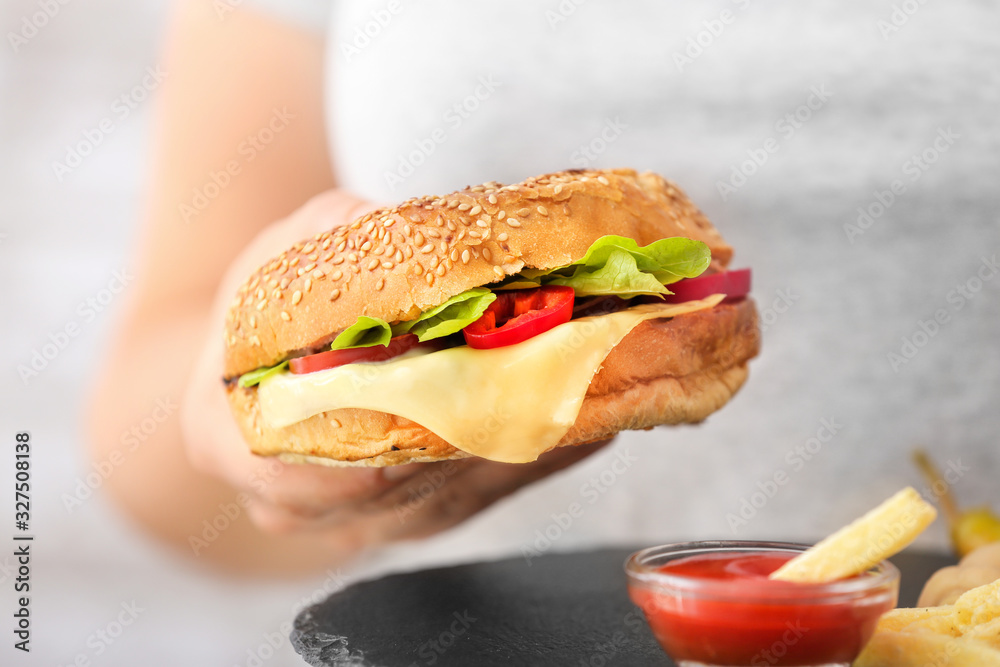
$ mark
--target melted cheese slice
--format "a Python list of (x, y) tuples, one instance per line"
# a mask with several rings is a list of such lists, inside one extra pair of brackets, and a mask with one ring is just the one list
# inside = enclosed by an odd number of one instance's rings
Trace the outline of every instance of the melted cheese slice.
[(530, 462), (559, 442), (575, 421), (590, 383), (606, 356), (632, 329), (645, 320), (672, 317), (713, 307), (725, 297), (718, 294), (702, 300), (676, 304), (644, 304), (609, 314), (575, 319), (513, 346), (480, 351), (463, 346), (376, 364), (350, 364), (302, 375), (284, 373), (261, 381), (258, 392), (263, 418), (268, 426), (279, 429), (333, 409), (360, 408), (395, 414), (419, 423), (457, 448), (485, 459), (513, 463)]

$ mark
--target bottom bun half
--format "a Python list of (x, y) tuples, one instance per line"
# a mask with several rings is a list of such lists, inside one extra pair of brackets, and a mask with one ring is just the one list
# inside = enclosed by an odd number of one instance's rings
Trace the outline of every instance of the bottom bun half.
[[(621, 431), (651, 428), (658, 425), (700, 422), (727, 403), (747, 379), (749, 360), (758, 354), (760, 338), (754, 301), (746, 299), (663, 320), (648, 320), (638, 325), (611, 351), (591, 383), (574, 425), (556, 446), (562, 447), (587, 443), (609, 438)], [(234, 385), (227, 389), (229, 401), (242, 433), (256, 455), (277, 456), (283, 461), (339, 466), (380, 467), (415, 462), (429, 462), (470, 457), (411, 419), (381, 412), (354, 408), (332, 410), (283, 428), (270, 428), (262, 419), (256, 387), (245, 389)]]

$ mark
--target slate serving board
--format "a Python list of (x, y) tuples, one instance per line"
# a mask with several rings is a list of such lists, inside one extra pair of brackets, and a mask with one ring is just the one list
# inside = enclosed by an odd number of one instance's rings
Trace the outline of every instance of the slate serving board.
[[(294, 647), (307, 663), (316, 667), (484, 667), (522, 665), (609, 667), (669, 666), (673, 664), (657, 646), (640, 613), (628, 599), (622, 563), (636, 549), (606, 549), (588, 552), (544, 555), (527, 562), (521, 558), (448, 567), (390, 576), (350, 586), (298, 614), (290, 637)], [(925, 581), (937, 569), (955, 562), (950, 556), (920, 552), (905, 552), (892, 559), (902, 572), (900, 606), (913, 606)]]

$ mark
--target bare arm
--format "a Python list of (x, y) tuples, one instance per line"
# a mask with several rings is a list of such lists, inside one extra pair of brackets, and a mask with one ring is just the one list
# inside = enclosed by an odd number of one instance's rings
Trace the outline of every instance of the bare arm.
[[(126, 456), (104, 486), (112, 498), (146, 529), (187, 553), (235, 571), (301, 574), (334, 566), (368, 547), (398, 539), (422, 537), (452, 526), (512, 491), (588, 455), (600, 444), (553, 451), (533, 464), (507, 465), (477, 459), (396, 467), (388, 471), (285, 464), (251, 455), (230, 416), (221, 381), (223, 315), (239, 283), (262, 263), (295, 242), (353, 219), (371, 205), (337, 189), (328, 161), (322, 118), (321, 41), (316, 37), (238, 9), (220, 20), (207, 0), (180, 0), (169, 34), (148, 199), (139, 246), (131, 266), (137, 275), (128, 307), (92, 396), (89, 430), (93, 456), (100, 461)], [(174, 408), (138, 446), (122, 455), (124, 435), (158, 409)], [(436, 472), (435, 493), (414, 503), (415, 490)]]

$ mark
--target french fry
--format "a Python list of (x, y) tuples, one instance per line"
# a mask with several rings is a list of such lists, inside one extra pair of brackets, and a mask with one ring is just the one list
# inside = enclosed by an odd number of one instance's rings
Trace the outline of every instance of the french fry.
[(907, 487), (852, 523), (836, 532), (789, 561), (770, 575), (771, 579), (797, 582), (822, 583), (843, 579), (863, 572), (905, 548), (933, 521), (937, 514), (936, 510), (911, 487)]

